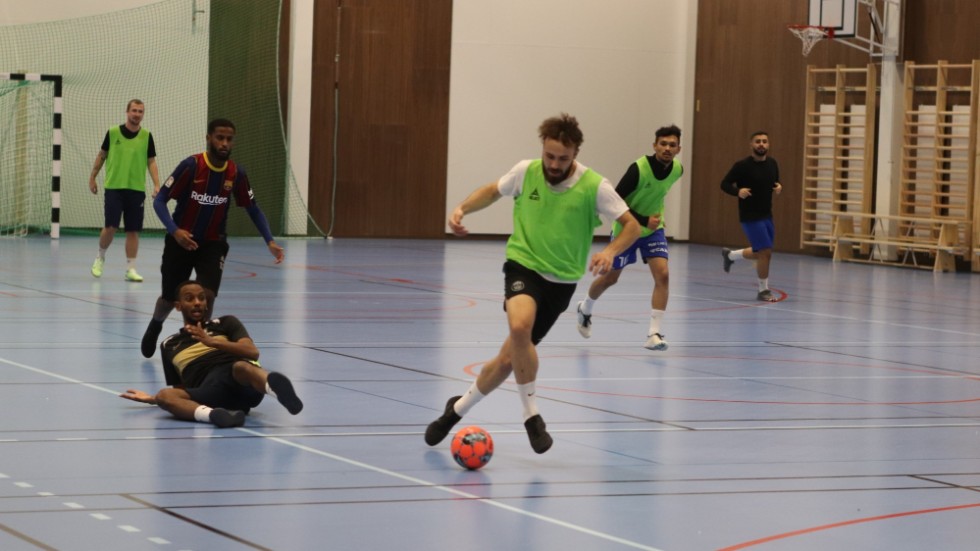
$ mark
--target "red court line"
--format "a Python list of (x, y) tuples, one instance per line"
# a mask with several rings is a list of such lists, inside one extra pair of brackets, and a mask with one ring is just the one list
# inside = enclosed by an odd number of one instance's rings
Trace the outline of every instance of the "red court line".
[(766, 537), (718, 549), (717, 551), (735, 551), (752, 547), (766, 543), (798, 536), (847, 526), (910, 516), (943, 512), (980, 507), (980, 503), (969, 504), (919, 510), (856, 519), (802, 529)]

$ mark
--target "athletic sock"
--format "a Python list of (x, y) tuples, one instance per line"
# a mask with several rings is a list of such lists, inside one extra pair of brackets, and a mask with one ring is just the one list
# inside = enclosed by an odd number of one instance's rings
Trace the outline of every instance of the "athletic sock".
[(740, 249), (736, 250), (732, 250), (728, 256), (731, 261), (735, 261), (739, 260), (744, 259), (744, 249)]
[(460, 399), (455, 402), (453, 409), (460, 417), (465, 416), (472, 407), (485, 397), (478, 389), (475, 381), (468, 390), (462, 395)]
[(195, 410), (194, 415), (195, 420), (199, 422), (206, 423), (211, 423), (210, 415), (212, 411), (212, 408), (207, 406), (201, 405)]
[(591, 315), (593, 307), (597, 299), (592, 299), (587, 295), (581, 306), (581, 312), (585, 315)]
[(127, 258), (127, 270), (135, 270), (136, 266), (136, 258)]
[(539, 413), (536, 403), (535, 392), (535, 380), (528, 383), (516, 385), (519, 393), (523, 408), (523, 417), (525, 421)]
[(768, 289), (768, 278), (760, 278), (759, 281), (759, 290), (760, 292)]
[(665, 314), (665, 310), (652, 309), (651, 312), (648, 336), (658, 333), (661, 333), (661, 323)]
[(99, 248), (98, 256), (97, 258), (102, 260), (104, 261), (106, 256), (107, 250), (108, 249)]

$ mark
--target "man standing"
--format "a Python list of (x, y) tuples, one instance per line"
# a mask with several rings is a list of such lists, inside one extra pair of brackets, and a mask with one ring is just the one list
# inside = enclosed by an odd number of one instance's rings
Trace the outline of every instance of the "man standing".
[[(153, 355), (164, 321), (173, 309), (178, 284), (189, 279), (192, 271), (203, 286), (217, 295), (221, 283), (224, 261), (229, 248), (225, 231), (230, 199), (234, 197), (236, 204), (246, 209), (253, 223), (264, 239), (277, 265), (283, 261), (284, 251), (273, 239), (267, 220), (256, 202), (245, 170), (230, 159), (236, 128), (229, 119), (216, 119), (209, 122), (206, 136), (207, 150), (184, 159), (176, 168), (154, 200), (154, 210), (167, 229), (161, 266), (162, 292), (156, 303), (153, 316), (142, 338), (140, 351), (147, 359)], [(167, 203), (172, 198), (177, 204), (172, 216), (167, 208)]]
[[(514, 197), (514, 231), (508, 240), (503, 270), (505, 277), (505, 303), (509, 332), (497, 355), (483, 367), (477, 379), (464, 395), (449, 398), (442, 415), (426, 427), (425, 442), (431, 446), (438, 444), (473, 406), (507, 379), (513, 371), (522, 404), (524, 423), (533, 451), (540, 454), (547, 451), (553, 443), (536, 405), (535, 384), (538, 367), (536, 347), (569, 304), (578, 280), (584, 275), (587, 263), (592, 274), (602, 274), (611, 269), (613, 258), (639, 237), (639, 226), (608, 180), (575, 160), (584, 139), (576, 119), (566, 114), (544, 120), (538, 130), (543, 146), (541, 159), (521, 161), (497, 181), (479, 187), (452, 212), (447, 224), (456, 236), (465, 236), (468, 232), (462, 222), (465, 215), (488, 207), (503, 196)], [(620, 222), (625, 228), (612, 242), (589, 259), (594, 230), (601, 222), (598, 215)]]
[[(625, 251), (615, 258), (611, 271), (598, 277), (591, 283), (586, 299), (577, 304), (577, 323), (579, 333), (586, 338), (591, 337), (591, 322), (592, 310), (596, 300), (610, 287), (618, 282), (623, 268), (636, 262), (637, 253), (648, 266), (654, 281), (651, 303), (651, 312), (645, 348), (660, 351), (667, 349), (668, 344), (661, 332), (661, 326), (669, 296), (668, 244), (665, 236), (663, 218), (665, 197), (672, 186), (683, 174), (683, 167), (675, 158), (680, 151), (681, 130), (675, 125), (659, 128), (655, 133), (654, 155), (644, 155), (629, 167), (617, 186), (616, 191), (630, 207), (630, 212), (641, 227), (641, 236)], [(619, 234), (622, 228), (617, 222), (613, 227), (613, 239)]]
[(764, 131), (757, 131), (750, 136), (751, 155), (735, 163), (721, 182), (721, 189), (726, 193), (738, 197), (739, 218), (744, 232), (750, 243), (750, 247), (737, 250), (722, 248), (724, 272), (729, 272), (733, 263), (742, 259), (756, 260), (756, 267), (759, 283), (758, 300), (772, 302), (777, 300), (767, 285), (775, 233), (772, 215), (772, 198), (774, 193), (778, 195), (782, 189), (777, 162), (768, 156), (770, 145), (768, 133)]
[(122, 220), (125, 225), (126, 238), (125, 249), (127, 260), (126, 281), (142, 282), (143, 278), (136, 270), (135, 263), (138, 252), (139, 236), (143, 226), (145, 197), (145, 172), (149, 171), (153, 184), (153, 198), (158, 194), (160, 188), (153, 137), (149, 131), (141, 127), (145, 112), (145, 105), (140, 99), (132, 99), (127, 105), (126, 122), (107, 131), (91, 172), (89, 184), (91, 193), (98, 194), (96, 178), (104, 163), (106, 167), (104, 206), (104, 226), (100, 233), (98, 255), (91, 268), (92, 275), (97, 278), (102, 277), (106, 253)]
[(165, 379), (170, 388), (165, 388), (153, 395), (131, 388), (119, 396), (134, 401), (156, 405), (183, 420), (211, 423), (220, 428), (243, 426), (247, 412), (259, 404), (267, 394), (272, 395), (294, 416), (303, 409), (303, 404), (296, 394), (291, 381), (281, 373), (267, 371), (258, 365), (259, 351), (243, 324), (234, 316), (228, 315), (209, 320), (214, 296), (197, 281), (185, 281), (176, 290), (176, 306), (183, 316), (184, 326), (179, 332), (166, 339), (161, 346)]

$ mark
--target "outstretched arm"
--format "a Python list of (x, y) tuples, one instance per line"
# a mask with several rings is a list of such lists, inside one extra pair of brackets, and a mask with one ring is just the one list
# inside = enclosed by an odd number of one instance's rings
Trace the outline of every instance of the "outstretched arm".
[(467, 214), (481, 210), (489, 206), (498, 200), (501, 196), (498, 187), (498, 182), (493, 182), (482, 186), (473, 192), (461, 203), (455, 208), (448, 220), (448, 225), (455, 235), (460, 236), (466, 236), (469, 232), (462, 224), (463, 217)]
[(138, 402), (152, 405), (156, 405), (157, 403), (155, 395), (151, 395), (143, 391), (132, 389), (128, 389), (123, 393), (119, 395), (119, 396), (125, 399)]
[(275, 258), (275, 264), (281, 263), (284, 257), (284, 249), (274, 241), (268, 222), (262, 211), (254, 202), (251, 206), (246, 207), (246, 211), (249, 215), (253, 223), (267, 243), (268, 248), (270, 252)]
[(640, 226), (631, 213), (627, 211), (616, 220), (624, 227), (621, 232), (601, 251), (593, 255), (589, 265), (589, 271), (594, 275), (603, 275), (611, 269), (614, 258), (638, 239), (641, 233)]

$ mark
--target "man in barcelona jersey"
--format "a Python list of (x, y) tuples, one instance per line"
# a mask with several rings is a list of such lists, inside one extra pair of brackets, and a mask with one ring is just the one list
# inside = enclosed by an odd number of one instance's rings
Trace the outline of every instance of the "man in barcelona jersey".
[[(206, 135), (207, 151), (184, 158), (164, 184), (153, 203), (154, 210), (167, 229), (161, 267), (162, 292), (156, 303), (153, 316), (142, 338), (141, 349), (143, 356), (148, 358), (153, 355), (164, 321), (173, 309), (178, 285), (190, 279), (192, 270), (201, 284), (217, 295), (220, 286), (224, 261), (229, 248), (226, 238), (226, 226), (230, 200), (234, 198), (236, 205), (245, 209), (266, 243), (277, 264), (282, 262), (285, 250), (274, 241), (266, 218), (256, 202), (245, 170), (230, 159), (236, 128), (229, 119), (216, 119), (209, 122)], [(172, 216), (166, 205), (172, 199), (177, 203)]]

